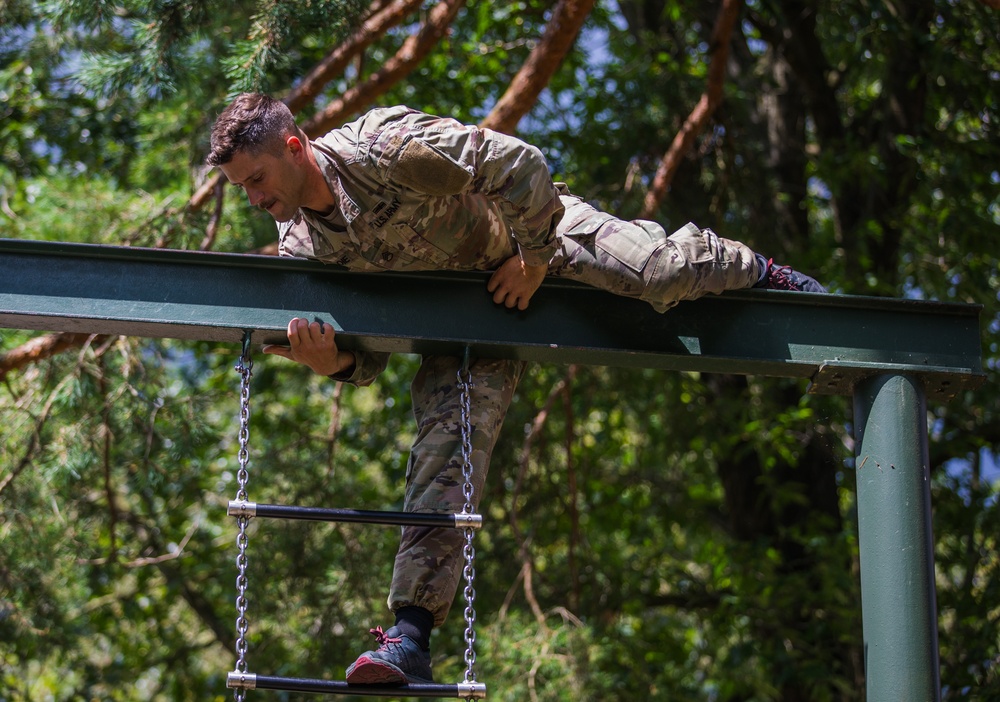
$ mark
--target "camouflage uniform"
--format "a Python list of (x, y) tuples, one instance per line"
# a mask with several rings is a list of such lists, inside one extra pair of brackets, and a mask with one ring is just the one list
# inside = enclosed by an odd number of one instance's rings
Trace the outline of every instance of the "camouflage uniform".
[[(549, 274), (578, 280), (615, 293), (643, 299), (662, 312), (684, 299), (752, 286), (759, 274), (752, 250), (689, 224), (668, 237), (661, 225), (647, 221), (625, 222), (594, 208), (552, 180), (540, 150), (512, 137), (399, 107), (377, 109), (311, 143), (313, 151), (338, 205), (327, 215), (303, 209), (294, 220), (279, 225), (279, 247), (282, 255), (310, 258), (356, 270), (493, 270), (517, 252), (530, 265), (548, 265)], [(425, 357), (411, 388), (418, 433), (407, 465), (405, 507), (409, 511), (458, 512), (464, 503), (456, 380), (458, 358)], [(433, 611), (437, 625), (443, 622), (456, 592), (461, 566), (461, 532), (457, 530), (404, 527), (389, 598), (390, 609), (413, 603)], [(516, 361), (478, 359), (472, 364), (475, 501), (479, 500), (493, 447), (524, 364)], [(356, 351), (357, 363), (351, 375), (337, 379), (367, 386), (384, 369), (388, 354)]]

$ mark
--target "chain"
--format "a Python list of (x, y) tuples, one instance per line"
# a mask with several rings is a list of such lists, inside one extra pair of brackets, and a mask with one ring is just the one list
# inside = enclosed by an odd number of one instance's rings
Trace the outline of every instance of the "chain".
[[(250, 354), (250, 332), (246, 332), (243, 341), (243, 352), (236, 365), (236, 369), (241, 375), (239, 447), (238, 455), (239, 467), (237, 474), (238, 489), (236, 497), (236, 501), (247, 501), (247, 492), (249, 452), (250, 383), (253, 363)], [(247, 567), (247, 550), (248, 542), (247, 529), (249, 521), (249, 516), (237, 516), (237, 523), (239, 531), (237, 538), (238, 554), (236, 561), (238, 572), (236, 583), (237, 591), (236, 604), (237, 614), (236, 623), (237, 637), (235, 646), (237, 659), (235, 668), (236, 672), (245, 673), (247, 669), (246, 655), (248, 646), (247, 641), (248, 621), (246, 615), (248, 607), (246, 593), (248, 588)], [(235, 702), (245, 702), (245, 689), (237, 688), (234, 692)]]
[[(460, 413), (465, 504), (463, 508), (463, 514), (473, 514), (475, 510), (473, 503), (473, 473), (471, 435), (471, 373), (469, 369), (469, 349), (467, 348), (463, 365), (458, 374), (458, 385), (460, 389)], [(465, 541), (463, 551), (465, 562), (463, 574), (466, 583), (464, 593), (466, 602), (465, 615), (466, 624), (465, 639), (467, 647), (465, 654), (466, 669), (465, 682), (470, 683), (476, 681), (475, 668), (476, 655), (474, 646), (476, 638), (475, 629), (476, 612), (474, 607), (476, 592), (474, 588), (475, 570), (474, 566), (475, 552), (473, 545), (474, 529), (468, 526), (465, 530)]]

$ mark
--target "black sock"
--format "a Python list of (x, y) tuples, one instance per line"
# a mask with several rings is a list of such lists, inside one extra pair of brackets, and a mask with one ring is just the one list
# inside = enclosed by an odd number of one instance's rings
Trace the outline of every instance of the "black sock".
[(768, 259), (759, 253), (754, 253), (755, 257), (758, 263), (759, 269), (758, 281), (751, 287), (763, 287), (766, 282), (769, 270)]
[(405, 606), (396, 610), (395, 626), (399, 628), (401, 633), (415, 640), (423, 651), (429, 650), (429, 641), (434, 622), (434, 616), (429, 610), (418, 606)]

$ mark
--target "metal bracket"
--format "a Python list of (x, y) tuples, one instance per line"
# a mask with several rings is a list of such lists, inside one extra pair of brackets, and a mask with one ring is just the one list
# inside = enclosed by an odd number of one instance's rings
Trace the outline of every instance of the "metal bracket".
[(242, 350), (241, 357), (245, 361), (249, 359), (251, 354), (251, 342), (253, 330), (249, 329), (245, 329), (242, 341)]
[(941, 402), (951, 400), (961, 391), (974, 389), (984, 382), (986, 375), (969, 368), (960, 373), (954, 368), (924, 365), (882, 363), (854, 363), (834, 360), (823, 362), (811, 379), (808, 389), (809, 394), (851, 395), (856, 384), (866, 378), (879, 374), (910, 375), (920, 378), (924, 385), (924, 389), (928, 399)]

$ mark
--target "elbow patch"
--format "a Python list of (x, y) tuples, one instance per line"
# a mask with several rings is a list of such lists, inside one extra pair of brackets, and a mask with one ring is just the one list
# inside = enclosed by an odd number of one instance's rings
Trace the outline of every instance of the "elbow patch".
[(390, 174), (391, 179), (401, 185), (414, 190), (432, 195), (441, 196), (456, 194), (462, 192), (468, 188), (472, 180), (472, 175), (458, 163), (432, 146), (418, 139), (409, 139), (400, 150)]

